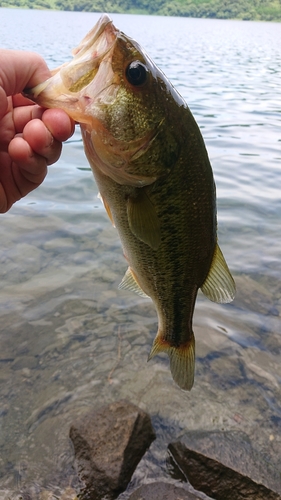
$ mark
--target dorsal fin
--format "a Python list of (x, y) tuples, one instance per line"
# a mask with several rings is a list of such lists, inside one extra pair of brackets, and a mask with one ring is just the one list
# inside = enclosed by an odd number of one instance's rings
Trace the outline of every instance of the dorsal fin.
[(215, 250), (211, 266), (208, 274), (206, 279), (201, 288), (202, 292), (212, 301), (220, 303), (227, 303), (231, 302), (234, 298), (236, 289), (235, 287), (235, 283), (227, 265), (223, 255), (217, 243)]
[(138, 193), (136, 197), (129, 197), (127, 203), (127, 211), (129, 227), (134, 235), (140, 240), (150, 246), (153, 250), (157, 250), (161, 242), (160, 223), (154, 206), (144, 188), (139, 188)]
[(149, 297), (142, 289), (138, 283), (133, 273), (132, 269), (129, 266), (121, 282), (118, 287), (119, 289), (123, 289), (127, 290), (132, 291), (145, 298), (149, 298)]

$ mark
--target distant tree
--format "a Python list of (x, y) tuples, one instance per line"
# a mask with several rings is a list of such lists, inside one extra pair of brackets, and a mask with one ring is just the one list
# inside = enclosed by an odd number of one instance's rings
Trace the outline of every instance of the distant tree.
[(55, 8), (61, 10), (84, 11), (107, 12), (140, 12), (148, 14), (175, 16), (217, 18), (227, 19), (232, 18), (247, 20), (254, 20), (281, 21), (281, 0), (152, 0), (47, 0), (0, 0), (0, 7), (42, 8)]

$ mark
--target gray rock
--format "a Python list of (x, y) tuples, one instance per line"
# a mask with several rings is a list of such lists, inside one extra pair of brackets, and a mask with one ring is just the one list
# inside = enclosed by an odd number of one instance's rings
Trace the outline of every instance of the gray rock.
[[(246, 441), (242, 444), (241, 433), (206, 432), (202, 433), (196, 432), (185, 435), (180, 442), (171, 443), (168, 448), (174, 462), (179, 467), (179, 476), (184, 475), (195, 489), (203, 492), (217, 500), (281, 500), (281, 496), (264, 485), (262, 475), (258, 473), (259, 467), (252, 455), (250, 443)], [(263, 460), (263, 474), (270, 474), (268, 464)], [(271, 477), (274, 481), (274, 472)], [(271, 482), (269, 476), (267, 481)]]
[(168, 483), (162, 482), (156, 482), (141, 486), (136, 490), (133, 493), (129, 498), (129, 500), (200, 500), (198, 497), (182, 488)]
[(181, 437), (181, 441), (188, 448), (198, 452), (220, 462), (226, 466), (250, 478), (257, 483), (260, 483), (269, 488), (281, 494), (280, 466), (276, 467), (276, 463), (271, 461), (270, 456), (266, 455), (255, 449), (248, 435), (241, 431), (198, 431), (187, 432)]
[(85, 500), (114, 499), (125, 490), (138, 463), (154, 439), (155, 435), (149, 415), (135, 405), (125, 401), (119, 401), (95, 411), (91, 411), (71, 426), (70, 431), (70, 437), (73, 442), (79, 477), (85, 485), (80, 497)]

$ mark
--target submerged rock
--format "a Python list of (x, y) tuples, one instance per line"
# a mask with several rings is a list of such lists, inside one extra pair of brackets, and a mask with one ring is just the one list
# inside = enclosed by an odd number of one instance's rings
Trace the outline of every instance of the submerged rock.
[[(184, 436), (181, 441), (169, 444), (168, 448), (175, 466), (179, 468), (178, 473), (180, 477), (185, 476), (194, 488), (217, 500), (281, 500), (281, 495), (271, 489), (272, 485), (276, 480), (274, 473), (262, 458), (260, 463), (256, 462), (251, 452), (250, 442), (243, 440), (242, 433), (194, 432)], [(264, 482), (270, 483), (270, 487), (265, 486)], [(267, 474), (267, 482), (262, 478)], [(262, 473), (258, 472), (260, 467)]]
[(67, 487), (64, 491), (59, 494), (54, 495), (51, 491), (43, 490), (41, 493), (40, 491), (39, 500), (55, 500), (53, 499), (60, 500), (78, 500), (78, 498), (74, 489), (70, 487)]
[(182, 488), (168, 483), (162, 482), (157, 482), (144, 485), (135, 490), (129, 498), (129, 500), (200, 500), (198, 497)]
[(79, 497), (85, 500), (98, 500), (103, 499), (110, 500), (116, 498), (121, 492), (125, 490), (137, 465), (155, 437), (149, 415), (135, 405), (125, 401), (118, 401), (96, 411), (91, 411), (73, 424), (70, 429), (70, 437), (73, 443), (79, 476), (86, 486)]
[(68, 487), (60, 494), (59, 495), (47, 490), (42, 490), (39, 495), (39, 500), (78, 500), (76, 493), (74, 489), (70, 487)]

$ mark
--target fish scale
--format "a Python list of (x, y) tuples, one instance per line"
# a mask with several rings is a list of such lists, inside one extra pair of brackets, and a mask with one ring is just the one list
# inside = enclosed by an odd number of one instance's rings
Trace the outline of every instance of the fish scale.
[(138, 44), (115, 27), (108, 16), (104, 14), (93, 29), (73, 52), (73, 60), (54, 71), (53, 77), (27, 92), (28, 97), (45, 107), (63, 108), (81, 127), (85, 151), (109, 217), (119, 233), (124, 253), (129, 265), (120, 287), (152, 298), (158, 317), (158, 330), (148, 359), (163, 351), (169, 355), (172, 376), (181, 389), (190, 390), (194, 382), (195, 343), (191, 320), (199, 287), (210, 300), (222, 303), (234, 300), (235, 284), (217, 242), (216, 197), (212, 170), (201, 133), (187, 105), (161, 71)]

